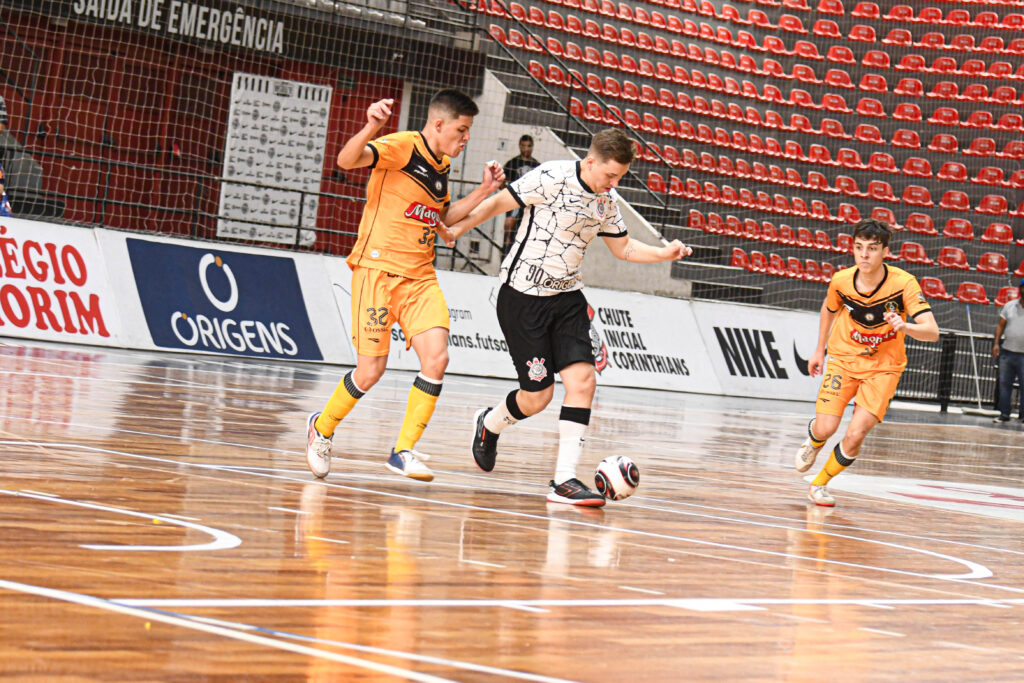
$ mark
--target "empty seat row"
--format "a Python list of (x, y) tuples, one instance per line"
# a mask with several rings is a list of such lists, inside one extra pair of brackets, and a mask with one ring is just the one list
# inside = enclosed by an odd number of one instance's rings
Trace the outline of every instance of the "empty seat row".
[(826, 262), (819, 263), (811, 258), (803, 261), (795, 257), (784, 258), (778, 254), (772, 253), (768, 255), (758, 251), (751, 251), (749, 255), (741, 248), (733, 248), (730, 260), (730, 265), (742, 268), (750, 272), (820, 283), (829, 283), (837, 268), (830, 263)]
[(919, 38), (915, 40), (913, 34), (907, 29), (896, 28), (891, 30), (881, 42), (884, 44), (902, 47), (916, 47), (935, 50), (948, 50), (958, 52), (975, 52), (979, 53), (1017, 55), (1024, 54), (1024, 38), (1011, 38), (1008, 42), (999, 36), (987, 36), (978, 41), (973, 34), (957, 34), (948, 39), (943, 33), (932, 31), (919, 34)]
[(812, 233), (808, 227), (793, 228), (782, 222), (777, 228), (771, 221), (758, 221), (752, 218), (741, 220), (737, 216), (728, 215), (723, 219), (719, 214), (712, 212), (705, 214), (695, 209), (690, 209), (687, 221), (688, 227), (716, 235), (722, 235), (786, 246), (807, 248), (827, 252), (852, 253), (852, 235), (845, 233), (839, 233), (834, 246), (827, 232), (818, 228)]
[[(950, 245), (941, 247), (936, 259), (932, 260), (927, 254), (923, 245), (912, 241), (904, 241), (900, 246), (898, 253), (891, 256), (891, 259), (908, 263), (927, 265), (935, 264), (943, 268), (958, 270), (972, 270), (965, 251), (959, 247)], [(978, 272), (1005, 275), (1009, 273), (1009, 266), (1007, 258), (1004, 254), (997, 252), (986, 252), (980, 256), (974, 269)]]
[[(1014, 243), (1013, 230), (1009, 224), (997, 222), (987, 224), (979, 241), (986, 243), (1010, 245)], [(941, 235), (948, 238), (969, 241), (975, 238), (975, 229), (971, 221), (963, 218), (949, 218), (946, 223)], [(931, 216), (924, 213), (911, 213), (907, 217), (902, 227), (909, 232), (923, 235), (936, 236), (940, 234), (935, 225)], [(1024, 247), (1024, 239), (1019, 243)]]
[[(980, 283), (970, 282), (963, 282), (957, 286), (955, 299), (961, 303), (985, 305), (993, 304), (1000, 307), (1019, 297), (1019, 289), (1011, 286), (1001, 287), (994, 301), (990, 301), (984, 286)], [(923, 295), (927, 298), (948, 301), (953, 300), (954, 296), (948, 293), (945, 284), (940, 278), (932, 276), (926, 276), (919, 279)]]

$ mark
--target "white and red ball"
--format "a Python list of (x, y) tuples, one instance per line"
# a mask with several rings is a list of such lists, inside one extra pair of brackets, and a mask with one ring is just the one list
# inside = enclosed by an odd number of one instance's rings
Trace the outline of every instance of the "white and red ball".
[(639, 471), (637, 466), (630, 458), (620, 455), (606, 457), (598, 464), (595, 474), (595, 480), (596, 490), (606, 498), (612, 500), (623, 500), (634, 493), (639, 483)]

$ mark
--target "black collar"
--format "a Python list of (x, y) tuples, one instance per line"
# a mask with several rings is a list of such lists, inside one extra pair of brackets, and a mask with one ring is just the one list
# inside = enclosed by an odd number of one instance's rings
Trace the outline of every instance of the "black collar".
[(577, 178), (584, 190), (592, 194), (596, 194), (587, 184), (582, 178), (581, 173), (581, 162), (577, 160), (576, 165), (576, 172)]
[(887, 265), (883, 263), (883, 271), (884, 269), (883, 277), (873, 291), (867, 294), (862, 293), (857, 286), (857, 277), (859, 274), (859, 269), (855, 273), (853, 279), (854, 290), (860, 295), (869, 298), (873, 297), (880, 289), (886, 281), (889, 271)]

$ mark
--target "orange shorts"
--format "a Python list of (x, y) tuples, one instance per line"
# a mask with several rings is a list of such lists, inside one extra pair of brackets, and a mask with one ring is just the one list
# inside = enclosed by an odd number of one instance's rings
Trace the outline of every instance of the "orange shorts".
[(902, 372), (858, 371), (833, 358), (829, 358), (816, 403), (816, 412), (841, 417), (850, 401), (854, 399), (855, 404), (867, 410), (881, 422), (894, 395)]
[(353, 269), (351, 302), (352, 324), (352, 340), (358, 354), (370, 356), (385, 356), (389, 353), (393, 322), (398, 322), (406, 342), (406, 349), (410, 348), (412, 338), (425, 331), (438, 326), (448, 330), (450, 326), (449, 310), (437, 279), (411, 279), (379, 270), (357, 267)]

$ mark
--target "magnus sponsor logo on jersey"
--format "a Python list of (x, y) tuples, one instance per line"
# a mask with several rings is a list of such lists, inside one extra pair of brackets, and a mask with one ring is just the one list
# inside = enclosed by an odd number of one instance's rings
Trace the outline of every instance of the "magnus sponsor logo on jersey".
[(855, 329), (851, 331), (850, 337), (855, 342), (869, 346), (876, 350), (879, 345), (885, 341), (895, 338), (896, 334), (895, 330), (891, 329), (881, 334), (865, 334)]
[(625, 309), (597, 307), (594, 319), (601, 323), (602, 335), (610, 364), (623, 370), (689, 376), (690, 371), (684, 358), (660, 354), (650, 350), (640, 330), (634, 322), (632, 311)]
[(715, 326), (713, 329), (728, 370), (732, 376), (789, 379), (787, 371), (781, 364), (781, 355), (775, 347), (774, 333), (770, 330), (721, 327)]
[(144, 314), (154, 343), (160, 347), (255, 356), (317, 360), (322, 358), (307, 316), (294, 262), (291, 258), (214, 251), (128, 238), (127, 245)]
[(432, 227), (436, 227), (440, 221), (440, 214), (438, 210), (434, 208), (418, 202), (413, 202), (405, 211), (404, 215), (408, 218), (412, 218), (422, 222)]

